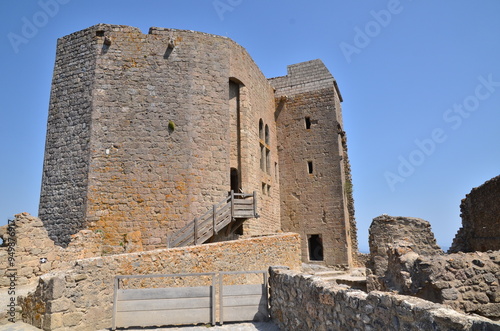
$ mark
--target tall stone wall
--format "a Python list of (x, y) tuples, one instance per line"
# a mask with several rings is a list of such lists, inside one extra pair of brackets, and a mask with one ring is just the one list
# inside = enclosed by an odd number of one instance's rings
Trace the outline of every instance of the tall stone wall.
[(369, 293), (326, 283), (319, 278), (303, 275), (293, 271), (279, 270), (270, 271), (271, 307), (271, 317), (277, 323), (281, 330), (316, 330), (320, 331), (335, 330), (405, 330), (409, 331), (432, 330), (500, 330), (500, 324), (490, 320), (457, 312), (444, 305), (434, 303), (414, 297), (401, 295), (385, 292), (373, 291)]
[(473, 189), (462, 201), (460, 207), (461, 211), (462, 225), (457, 234), (449, 251), (455, 253), (460, 251), (464, 252), (500, 250), (500, 175)]
[[(57, 244), (66, 245), (71, 234), (82, 228), (103, 231), (106, 253), (120, 253), (126, 234), (140, 232), (144, 249), (165, 248), (167, 236), (202, 214), (227, 195), (231, 188), (230, 175), (232, 166), (238, 170), (241, 189), (246, 192), (261, 191), (258, 152), (258, 118), (271, 118), (274, 110), (273, 90), (254, 62), (242, 47), (227, 38), (192, 31), (152, 28), (147, 35), (132, 27), (100, 24), (60, 39), (52, 90), (65, 92), (52, 94), (48, 129), (58, 128), (47, 141), (45, 166), (40, 215)], [(260, 219), (248, 221), (246, 234), (271, 233), (279, 230), (279, 191), (274, 184), (274, 177), (264, 178), (275, 188), (266, 196), (259, 196)], [(81, 61), (78, 51), (65, 52), (75, 44), (87, 50), (90, 66), (78, 80), (66, 80), (67, 71), (75, 60)], [(85, 139), (77, 139), (66, 130), (57, 113), (76, 114), (75, 120), (87, 129)], [(75, 177), (72, 172), (53, 177), (57, 170), (47, 165), (56, 164), (73, 169), (80, 165), (88, 167), (79, 170), (84, 184), (78, 192), (71, 194)], [(229, 93), (230, 79), (239, 85), (239, 124), (231, 120), (231, 97)], [(68, 150), (86, 150), (70, 159), (60, 158), (60, 148), (54, 141), (66, 141)], [(50, 208), (56, 201), (76, 200), (78, 213), (66, 224), (67, 214), (75, 213), (73, 206)], [(273, 142), (270, 146), (271, 153), (277, 156), (275, 124), (269, 122)], [(84, 107), (75, 102), (79, 95), (74, 91), (83, 92), (90, 103)], [(236, 130), (230, 126), (239, 125), (236, 136), (230, 133)], [(236, 157), (236, 165), (231, 159), (231, 153)], [(55, 178), (62, 183), (56, 186)]]
[(85, 223), (88, 183), (88, 172), (90, 160), (91, 112), (93, 105), (92, 91), (94, 87), (96, 59), (98, 55), (97, 43), (94, 29), (89, 29), (77, 32), (71, 36), (59, 39), (57, 45), (57, 55), (54, 68), (50, 100), (46, 139), (46, 144), (40, 200), (39, 216), (43, 219), (51, 237), (58, 245), (68, 245), (70, 235), (74, 234), (85, 227)]
[[(258, 203), (258, 211), (260, 218), (247, 220), (243, 225), (243, 235), (255, 235), (275, 232), (281, 230), (280, 209), (280, 194), (278, 172), (278, 149), (277, 128), (274, 116), (275, 107), (274, 98), (274, 90), (253, 60), (243, 47), (235, 45), (229, 49), (230, 71), (229, 75), (233, 81), (240, 82), (240, 104), (239, 108), (240, 120), (239, 141), (240, 157), (239, 168), (242, 191), (250, 193), (256, 191), (259, 198)], [(259, 131), (259, 124), (261, 120), (269, 129), (269, 139), (267, 143)], [(266, 157), (266, 168), (261, 168), (261, 147), (263, 143), (270, 153)]]
[[(283, 265), (296, 270), (300, 267), (300, 242), (297, 234), (283, 234), (280, 235), (173, 249), (154, 250), (146, 252), (116, 255), (75, 261), (71, 269), (49, 273), (41, 277), (36, 291), (20, 299), (24, 321), (45, 330), (98, 330), (111, 327), (114, 280), (114, 275), (136, 275), (190, 273), (228, 271), (265, 270), (272, 265)], [(153, 280), (148, 278), (133, 286), (146, 287), (154, 287), (159, 285)]]
[[(278, 128), (281, 201), (281, 217), (283, 230), (300, 233), (302, 240), (302, 259), (306, 262), (312, 261), (329, 265), (347, 266), (352, 265), (353, 256), (357, 253), (356, 230), (354, 219), (352, 201), (352, 189), (347, 189), (347, 185), (352, 188), (346, 154), (346, 146), (340, 107), (341, 97), (334, 79), (320, 59), (289, 66), (287, 76), (270, 79), (271, 84), (276, 88), (276, 120)], [(322, 256), (315, 256), (314, 248), (322, 245)]]

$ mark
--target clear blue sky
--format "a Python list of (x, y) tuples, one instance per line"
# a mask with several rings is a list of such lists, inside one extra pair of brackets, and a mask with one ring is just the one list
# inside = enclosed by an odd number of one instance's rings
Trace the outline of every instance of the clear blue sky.
[(0, 1), (0, 45), (2, 52), (0, 139), (0, 226), (19, 211), (37, 214), (42, 168), (48, 105), (57, 38), (99, 23), (121, 24), (139, 27), (145, 33), (153, 26), (195, 30), (229, 37), (246, 48), (267, 77), (285, 75), (287, 65), (318, 58), (322, 59), (337, 80), (344, 99), (343, 112), (353, 176), (355, 204), (361, 251), (367, 251), (368, 228), (373, 218), (381, 214), (419, 217), (430, 221), (440, 246), (448, 247), (460, 225), (460, 202), (471, 189), (500, 174), (500, 2), (496, 0), (388, 1), (198, 0), (149, 0), (141, 1), (119, 0)]

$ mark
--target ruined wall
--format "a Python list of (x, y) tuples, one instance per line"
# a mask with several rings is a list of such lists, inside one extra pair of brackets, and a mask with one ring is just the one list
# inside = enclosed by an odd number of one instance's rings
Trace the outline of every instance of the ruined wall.
[(449, 254), (445, 255), (430, 255), (424, 256), (416, 253), (410, 248), (399, 245), (395, 245), (388, 250), (388, 267), (384, 279), (388, 291), (396, 291), (401, 294), (412, 295), (434, 302), (444, 304), (462, 312), (478, 314), (496, 320), (500, 320), (500, 251)]
[[(296, 270), (300, 267), (300, 242), (297, 234), (284, 234), (280, 235), (182, 248), (158, 250), (87, 259), (76, 261), (70, 270), (53, 272), (42, 276), (35, 292), (20, 300), (24, 321), (47, 330), (96, 330), (111, 327), (113, 292), (114, 275), (128, 275), (188, 273), (223, 271), (265, 270), (271, 265), (284, 265)], [(149, 283), (145, 280), (140, 286), (149, 287)]]
[[(276, 88), (276, 121), (278, 126), (281, 203), (281, 217), (283, 230), (301, 233), (302, 242), (302, 259), (306, 262), (312, 260), (319, 263), (321, 259), (328, 265), (352, 265), (352, 260), (357, 251), (355, 226), (352, 203), (352, 188), (347, 161), (344, 157), (346, 147), (340, 107), (341, 98), (334, 79), (320, 59), (289, 66), (287, 76), (270, 79), (271, 84)], [(318, 235), (323, 248), (323, 258), (311, 258), (308, 246), (311, 235)]]
[(454, 253), (461, 251), (466, 252), (496, 250), (500, 250), (500, 176), (498, 176), (473, 189), (462, 201), (460, 207), (461, 211), (462, 225), (455, 238), (449, 252)]
[(375, 291), (368, 293), (357, 290), (352, 290), (336, 285), (328, 284), (315, 277), (305, 276), (292, 271), (276, 270), (270, 272), (271, 310), (271, 317), (277, 323), (281, 330), (393, 330), (416, 330), (496, 330), (500, 329), (500, 324), (484, 318), (467, 315), (457, 312), (445, 306), (417, 298), (390, 293)]
[(374, 219), (370, 229), (370, 260), (368, 264), (369, 270), (367, 278), (367, 290), (375, 290), (394, 291), (401, 294), (416, 296), (436, 303), (445, 304), (457, 310), (468, 313), (474, 313), (494, 319), (500, 319), (500, 251), (449, 254), (445, 254), (437, 246), (428, 222), (418, 218), (394, 217), (384, 215)]
[[(64, 185), (61, 189), (53, 185), (55, 169), (46, 166), (40, 214), (56, 243), (64, 245), (69, 242), (69, 235), (82, 228), (103, 231), (106, 253), (119, 253), (124, 242), (124, 235), (140, 232), (143, 249), (165, 248), (167, 235), (188, 223), (225, 197), (230, 189), (231, 152), (234, 145), (241, 146), (241, 187), (247, 191), (260, 190), (260, 183), (255, 183), (255, 173), (259, 168), (253, 150), (258, 141), (257, 124), (261, 113), (273, 113), (274, 96), (268, 82), (243, 48), (227, 38), (191, 31), (151, 28), (148, 35), (133, 27), (100, 24), (60, 39), (55, 70), (54, 90), (63, 90), (73, 98), (73, 91), (79, 88), (78, 82), (64, 80), (68, 66), (80, 53), (74, 52), (66, 56), (65, 50), (74, 44), (82, 44), (92, 56), (92, 66), (85, 69), (89, 76), (79, 77), (85, 85), (84, 93), (91, 95), (91, 106), (82, 108), (71, 99), (66, 100), (57, 94), (52, 94), (49, 127), (63, 127), (55, 114), (60, 112), (77, 113), (85, 128), (91, 128), (85, 139), (68, 139), (68, 132), (60, 130), (53, 134), (55, 140), (67, 140), (69, 149), (86, 147), (87, 155), (61, 160), (58, 145), (48, 139), (46, 149), (46, 164), (58, 162), (72, 169), (77, 164), (88, 165), (81, 173), (87, 175), (83, 189), (71, 196), (65, 187), (72, 185), (75, 177), (67, 173), (59, 179)], [(259, 224), (248, 234), (276, 232), (279, 228), (279, 195), (275, 189), (270, 205), (260, 204), (262, 218), (251, 222)], [(244, 89), (241, 94), (241, 141), (231, 141), (230, 100), (229, 79), (237, 80)], [(87, 209), (78, 212), (77, 223), (65, 223), (70, 208), (49, 208), (56, 198), (60, 200), (82, 200)], [(65, 233), (60, 233), (59, 228), (66, 228)]]
[[(417, 254), (428, 255), (442, 254), (444, 253), (437, 244), (429, 222), (418, 218), (382, 215), (373, 219), (369, 229), (369, 239), (370, 257), (367, 266), (375, 276), (384, 276), (387, 270), (388, 256), (388, 250), (393, 243), (404, 242)], [(372, 289), (378, 288), (376, 286)]]
[[(9, 222), (9, 224), (0, 228), (0, 236), (4, 242), (4, 246), (0, 248), (0, 288), (9, 286), (12, 279), (16, 287), (27, 284), (36, 280), (38, 275), (39, 276), (55, 269), (63, 269), (69, 266), (69, 262), (78, 259), (97, 256), (101, 256), (101, 235), (88, 230), (83, 230), (72, 236), (72, 243), (65, 249), (55, 245), (53, 241), (49, 238), (47, 231), (44, 227), (41, 220), (26, 213), (17, 214), (14, 220)], [(45, 259), (42, 264), (40, 259)], [(10, 256), (13, 260), (8, 260)]]

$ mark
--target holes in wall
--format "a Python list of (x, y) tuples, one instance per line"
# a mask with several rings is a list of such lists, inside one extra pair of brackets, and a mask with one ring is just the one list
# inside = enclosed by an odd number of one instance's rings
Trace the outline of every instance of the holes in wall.
[(310, 129), (311, 127), (311, 121), (310, 117), (305, 117), (305, 125), (306, 129)]
[(169, 44), (167, 47), (167, 48), (163, 56), (164, 59), (168, 59), (173, 51), (174, 49), (173, 45)]
[(264, 183), (262, 183), (262, 194), (263, 196), (266, 195), (266, 184)]
[(313, 174), (313, 162), (311, 161), (307, 161), (307, 166), (308, 172), (309, 174)]
[(320, 234), (311, 234), (313, 235), (308, 235), (308, 240), (309, 260), (312, 261), (322, 261), (324, 260), (322, 238)]
[(104, 37), (104, 35), (105, 31), (103, 30), (100, 30), (96, 31), (96, 36), (99, 37)]

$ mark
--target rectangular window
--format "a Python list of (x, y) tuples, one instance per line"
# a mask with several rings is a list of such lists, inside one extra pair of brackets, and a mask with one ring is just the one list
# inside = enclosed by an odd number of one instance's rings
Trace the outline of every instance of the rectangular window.
[(269, 175), (271, 172), (271, 165), (270, 154), (270, 150), (266, 149), (266, 171)]
[(266, 156), (265, 149), (264, 145), (260, 144), (260, 154), (261, 158), (260, 159), (260, 167), (262, 171), (265, 171), (266, 163)]
[(278, 164), (279, 163), (275, 162), (275, 178), (276, 182), (279, 182), (279, 175), (278, 168)]
[(266, 195), (266, 184), (264, 183), (262, 183), (262, 195)]
[(308, 173), (311, 174), (313, 173), (313, 163), (312, 161), (308, 161), (307, 163), (308, 167)]
[(311, 122), (310, 117), (305, 117), (305, 123), (306, 129), (310, 129), (311, 127)]

